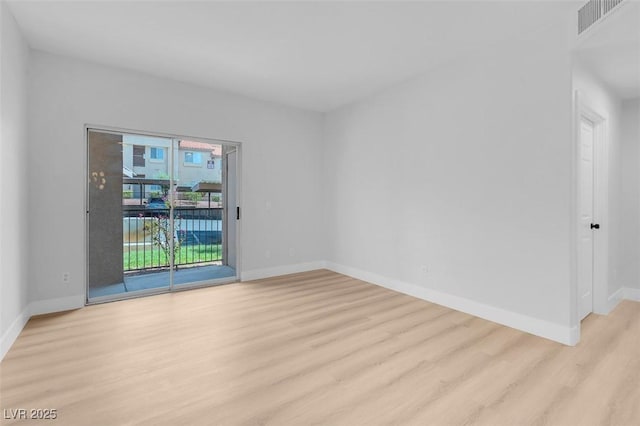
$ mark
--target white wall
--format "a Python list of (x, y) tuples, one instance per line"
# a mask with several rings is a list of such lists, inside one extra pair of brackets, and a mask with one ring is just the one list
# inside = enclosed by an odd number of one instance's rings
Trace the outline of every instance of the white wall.
[(27, 181), (28, 177), (27, 136), (27, 77), (28, 47), (21, 35), (12, 14), (4, 2), (0, 2), (0, 18), (1, 22), (0, 35), (0, 130), (0, 288), (0, 360), (2, 358), (28, 318), (28, 291), (27, 268), (34, 265), (28, 265), (27, 242), (28, 238)]
[(621, 100), (603, 83), (582, 64), (578, 58), (574, 58), (573, 75), (573, 88), (579, 92), (581, 100), (600, 115), (606, 119), (609, 176), (608, 177), (608, 217), (600, 217), (594, 218), (601, 222), (601, 229), (597, 232), (606, 239), (605, 243), (608, 247), (609, 254), (606, 274), (607, 288), (607, 296), (610, 300), (607, 306), (600, 307), (598, 311), (605, 313), (615, 306), (622, 294), (623, 284), (620, 279), (621, 261), (623, 256), (621, 242), (622, 235), (626, 232), (622, 226), (621, 219), (623, 212), (621, 189), (621, 180), (622, 160), (620, 130), (621, 126)]
[[(321, 198), (320, 172), (322, 125), (322, 115), (261, 102), (197, 86), (34, 51), (31, 60), (29, 164), (30, 182), (29, 191), (30, 221), (30, 259), (37, 259), (37, 267), (31, 268), (31, 299), (60, 306), (75, 305), (84, 294), (85, 276), (85, 140), (83, 125), (90, 124), (237, 141), (242, 142), (242, 272), (248, 277), (304, 268), (306, 263), (322, 259)], [(68, 271), (71, 277), (70, 286), (62, 283), (62, 274)]]
[(330, 113), (326, 119), (325, 177), (327, 196), (328, 261), (337, 269), (372, 278), (383, 283), (447, 303), (488, 318), (569, 343), (571, 330), (570, 299), (571, 113), (571, 80), (566, 27), (553, 25), (515, 48), (501, 47), (443, 67), (366, 100)]
[(621, 228), (621, 245), (620, 272), (619, 276), (621, 285), (627, 288), (637, 289), (636, 294), (640, 293), (640, 149), (640, 98), (625, 100), (622, 104), (621, 151), (621, 197), (622, 205)]

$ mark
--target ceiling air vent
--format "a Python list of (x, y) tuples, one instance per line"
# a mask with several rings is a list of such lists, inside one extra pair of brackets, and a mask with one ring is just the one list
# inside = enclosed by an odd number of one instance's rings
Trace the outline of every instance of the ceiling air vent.
[(591, 0), (582, 7), (578, 12), (578, 34), (580, 34), (598, 21), (623, 1), (624, 0)]

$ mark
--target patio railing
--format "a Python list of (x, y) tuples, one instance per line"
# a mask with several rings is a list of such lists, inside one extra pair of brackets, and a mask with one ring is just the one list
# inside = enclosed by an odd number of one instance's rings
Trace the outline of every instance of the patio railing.
[(123, 206), (123, 242), (124, 272), (131, 272), (170, 267), (170, 241), (173, 237), (174, 251), (174, 266), (178, 267), (187, 265), (204, 264), (222, 261), (222, 208), (174, 208), (174, 233), (170, 233), (169, 209), (156, 209), (127, 206)]

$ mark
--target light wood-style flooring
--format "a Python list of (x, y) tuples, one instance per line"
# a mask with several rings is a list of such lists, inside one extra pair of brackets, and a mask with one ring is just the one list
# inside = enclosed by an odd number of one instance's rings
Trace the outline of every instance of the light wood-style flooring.
[(591, 315), (583, 323), (581, 344), (569, 347), (325, 270), (86, 307), (76, 311), (31, 319), (0, 366), (0, 408), (57, 409), (57, 421), (18, 421), (14, 424), (113, 425), (141, 424), (150, 425), (375, 425), (379, 424), (414, 425), (640, 425), (640, 303), (624, 301), (608, 317)]

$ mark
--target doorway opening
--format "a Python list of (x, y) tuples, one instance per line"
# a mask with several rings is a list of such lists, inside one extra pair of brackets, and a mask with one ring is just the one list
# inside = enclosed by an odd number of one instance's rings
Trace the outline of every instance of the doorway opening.
[(94, 303), (200, 286), (234, 282), (238, 279), (237, 254), (237, 194), (238, 188), (237, 143), (92, 128), (87, 128), (88, 175), (87, 198), (87, 303)]
[(608, 238), (608, 153), (606, 137), (606, 118), (594, 110), (577, 94), (577, 203), (577, 217), (576, 224), (577, 244), (576, 267), (577, 307), (576, 311), (578, 324), (591, 313), (606, 313), (607, 299)]

